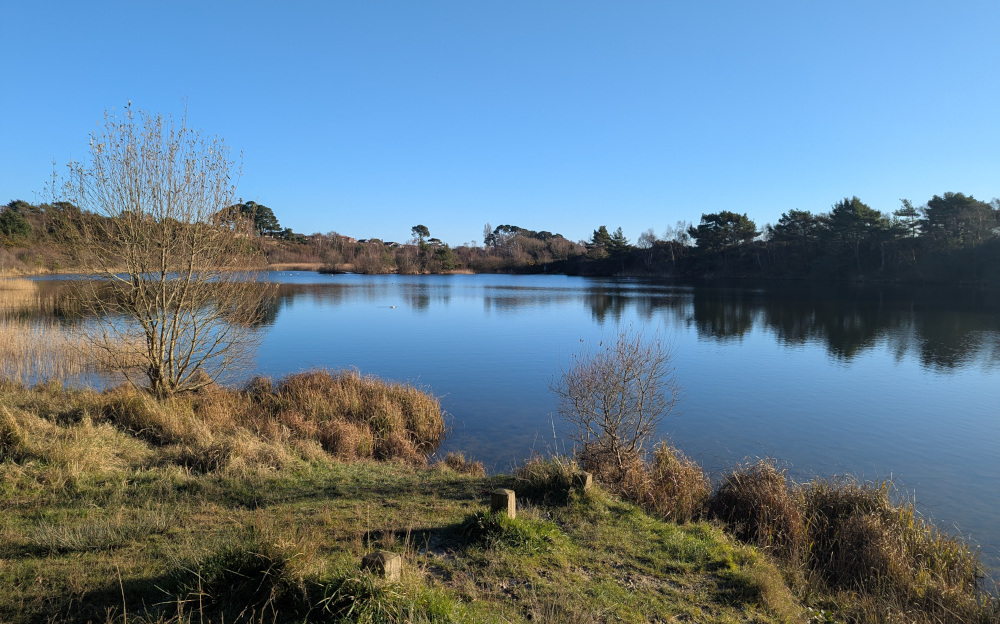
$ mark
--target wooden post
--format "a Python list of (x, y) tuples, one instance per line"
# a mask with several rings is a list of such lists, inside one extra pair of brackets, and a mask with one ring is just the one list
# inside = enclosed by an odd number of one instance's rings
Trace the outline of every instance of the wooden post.
[(573, 486), (581, 491), (585, 492), (592, 487), (593, 478), (591, 473), (584, 471), (576, 471), (573, 476)]
[(364, 556), (361, 563), (362, 570), (366, 570), (386, 580), (395, 582), (400, 580), (402, 568), (402, 559), (400, 555), (386, 551), (375, 551)]
[(497, 512), (498, 511), (505, 512), (508, 517), (512, 519), (516, 517), (516, 510), (515, 491), (508, 489), (496, 489), (491, 494), (491, 511)]

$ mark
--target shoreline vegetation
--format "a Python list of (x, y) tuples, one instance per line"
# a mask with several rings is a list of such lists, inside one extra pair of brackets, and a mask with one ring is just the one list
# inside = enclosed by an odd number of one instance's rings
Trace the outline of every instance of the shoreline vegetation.
[[(64, 389), (56, 382), (30, 388), (10, 381), (0, 384), (0, 586), (0, 620), (14, 624), (40, 622), (606, 622), (689, 621), (712, 622), (1000, 622), (997, 600), (985, 587), (975, 550), (923, 520), (887, 483), (862, 483), (847, 477), (794, 484), (771, 460), (736, 466), (712, 487), (700, 467), (664, 442), (647, 458), (628, 466), (623, 485), (599, 484), (586, 492), (574, 486), (576, 458), (532, 456), (508, 474), (486, 475), (481, 465), (457, 453), (435, 454), (446, 429), (437, 399), (418, 389), (347, 372), (309, 371), (278, 380), (256, 379), (237, 389), (215, 386), (162, 401), (127, 386), (101, 391)], [(377, 549), (401, 554), (405, 570), (399, 582), (382, 581), (359, 568), (362, 556)], [(500, 487), (515, 490), (519, 505), (514, 519), (489, 511), (489, 492)]]
[[(702, 468), (664, 440), (645, 453), (584, 443), (579, 456), (529, 456), (507, 474), (487, 475), (481, 463), (458, 452), (437, 453), (447, 429), (439, 400), (424, 390), (352, 372), (307, 371), (278, 379), (256, 378), (238, 388), (214, 384), (160, 399), (126, 384), (100, 391), (66, 386), (75, 371), (97, 371), (82, 336), (43, 321), (38, 342), (13, 339), (27, 327), (26, 311), (57, 313), (66, 302), (44, 298), (31, 280), (0, 281), (0, 327), (9, 329), (6, 363), (27, 360), (4, 370), (0, 388), (0, 582), (0, 622), (22, 623), (387, 622), (950, 622), (1000, 622), (1000, 604), (972, 546), (926, 521), (888, 482), (867, 483), (845, 476), (794, 484), (772, 459), (735, 466), (713, 484)], [(612, 348), (613, 360), (582, 356), (578, 363), (599, 365), (568, 370), (566, 380), (614, 379), (623, 361), (649, 364), (656, 352), (632, 351), (627, 340)], [(359, 567), (362, 556), (378, 549), (400, 554), (405, 569), (399, 582), (382, 581)], [(489, 495), (497, 487), (514, 490), (519, 501), (515, 519), (489, 511)], [(597, 484), (588, 491), (575, 486), (580, 469), (591, 470)], [(45, 360), (76, 362), (76, 368), (46, 369)], [(586, 397), (593, 393), (565, 387), (564, 397)], [(17, 345), (31, 345), (37, 355), (24, 356)], [(603, 386), (611, 396), (622, 388)]]

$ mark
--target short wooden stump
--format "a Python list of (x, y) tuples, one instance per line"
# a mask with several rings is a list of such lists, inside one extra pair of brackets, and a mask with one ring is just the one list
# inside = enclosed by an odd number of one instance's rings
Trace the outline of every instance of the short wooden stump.
[(363, 570), (369, 571), (373, 574), (388, 581), (399, 581), (401, 577), (402, 565), (402, 559), (400, 555), (387, 551), (376, 551), (363, 556), (361, 566)]
[(588, 491), (592, 487), (593, 479), (591, 472), (581, 471), (576, 471), (573, 476), (573, 487), (584, 492)]
[(516, 504), (515, 491), (508, 489), (496, 489), (491, 494), (491, 511), (496, 512), (502, 512), (512, 519), (516, 517)]

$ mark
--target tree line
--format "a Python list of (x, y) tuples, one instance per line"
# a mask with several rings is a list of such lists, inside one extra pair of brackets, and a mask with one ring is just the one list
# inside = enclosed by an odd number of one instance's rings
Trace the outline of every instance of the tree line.
[(690, 274), (790, 278), (844, 279), (878, 279), (912, 281), (935, 281), (992, 282), (999, 278), (996, 260), (1000, 259), (1000, 199), (988, 203), (962, 193), (947, 192), (933, 197), (924, 205), (916, 208), (910, 200), (901, 200), (901, 207), (890, 214), (880, 213), (855, 196), (839, 200), (828, 212), (816, 214), (805, 210), (791, 210), (782, 214), (778, 222), (759, 231), (753, 221), (746, 216), (727, 211), (703, 215), (698, 225), (689, 227), (688, 234), (696, 245), (684, 270)]
[[(282, 227), (272, 209), (251, 200), (229, 207), (251, 221), (271, 263), (320, 263), (329, 271), (349, 270), (364, 273), (427, 273), (466, 270), (477, 272), (550, 272), (590, 275), (652, 275), (694, 278), (725, 277), (992, 283), (1000, 280), (1000, 200), (982, 201), (960, 192), (945, 192), (918, 206), (905, 198), (893, 213), (880, 213), (855, 196), (837, 201), (826, 213), (795, 209), (783, 213), (776, 223), (759, 227), (748, 215), (729, 211), (702, 214), (697, 224), (680, 221), (659, 236), (650, 228), (631, 243), (620, 227), (611, 232), (605, 224), (595, 228), (589, 240), (573, 241), (557, 233), (533, 230), (510, 224), (484, 226), (481, 246), (476, 240), (453, 248), (432, 235), (422, 223), (411, 228), (412, 239), (402, 242), (356, 239), (333, 232), (304, 235)], [(79, 236), (84, 221), (102, 218), (64, 201), (36, 204), (14, 199), (0, 210), (0, 268), (57, 269), (73, 265), (64, 244)]]

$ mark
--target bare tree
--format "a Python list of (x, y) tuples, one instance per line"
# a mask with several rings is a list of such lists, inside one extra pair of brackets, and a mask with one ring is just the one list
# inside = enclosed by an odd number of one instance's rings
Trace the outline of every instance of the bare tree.
[(179, 123), (127, 107), (119, 116), (106, 112), (103, 124), (91, 135), (88, 163), (70, 163), (69, 190), (78, 206), (101, 217), (88, 220), (77, 252), (80, 263), (97, 278), (78, 282), (96, 317), (91, 338), (119, 360), (121, 372), (132, 383), (161, 398), (206, 385), (252, 356), (257, 322), (271, 290), (257, 280), (262, 258), (251, 223), (234, 206), (234, 181), (238, 170), (221, 138), (209, 139), (186, 126), (186, 113)]
[(642, 257), (647, 270), (651, 267), (654, 255), (654, 249), (658, 240), (653, 229), (649, 228), (639, 236), (636, 247), (642, 251)]
[(590, 469), (612, 468), (612, 474), (618, 474), (633, 461), (642, 456), (658, 425), (673, 408), (679, 398), (680, 387), (675, 377), (670, 346), (657, 334), (647, 341), (639, 331), (624, 330), (610, 343), (601, 342), (597, 350), (585, 350), (573, 357), (571, 364), (550, 387), (559, 398), (559, 413), (571, 427), (570, 438), (582, 445), (583, 462), (593, 464)]

